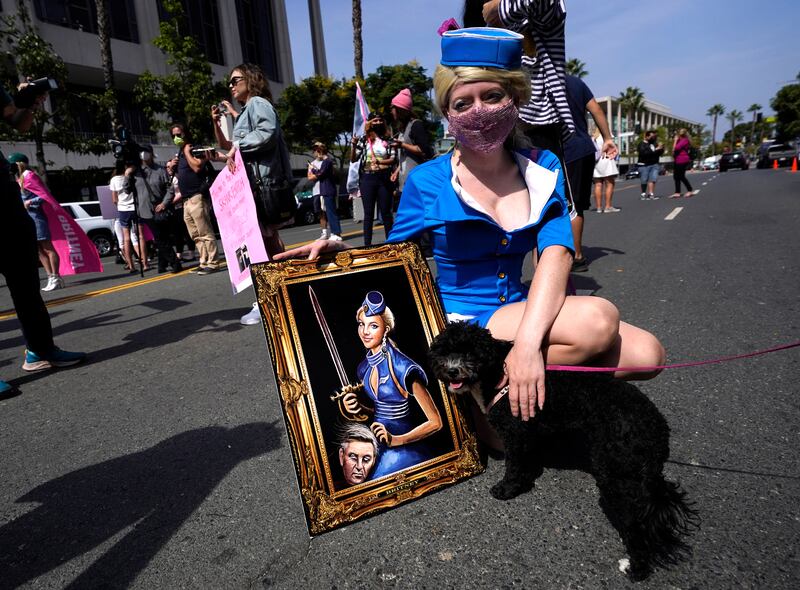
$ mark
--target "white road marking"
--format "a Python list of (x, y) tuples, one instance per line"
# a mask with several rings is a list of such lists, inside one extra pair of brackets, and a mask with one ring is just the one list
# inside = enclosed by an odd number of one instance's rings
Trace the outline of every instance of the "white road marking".
[(703, 182), (702, 185), (702, 186), (706, 186), (708, 184), (707, 182)]
[(664, 219), (665, 221), (669, 221), (674, 219), (683, 209), (683, 207), (676, 207), (673, 211), (668, 214)]

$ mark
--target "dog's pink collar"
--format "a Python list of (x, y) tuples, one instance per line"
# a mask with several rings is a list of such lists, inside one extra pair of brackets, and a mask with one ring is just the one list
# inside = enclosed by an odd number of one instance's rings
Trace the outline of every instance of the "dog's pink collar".
[(486, 412), (487, 414), (495, 404), (507, 394), (509, 390), (509, 386), (507, 384), (505, 387), (501, 388), (495, 396), (491, 401), (487, 407)]

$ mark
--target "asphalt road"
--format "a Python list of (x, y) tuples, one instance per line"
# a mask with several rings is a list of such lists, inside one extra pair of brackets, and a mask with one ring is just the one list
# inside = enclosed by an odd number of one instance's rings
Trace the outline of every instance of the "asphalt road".
[[(226, 274), (131, 277), (110, 261), (104, 274), (67, 278), (68, 288), (48, 294), (57, 343), (65, 349), (90, 351), (91, 362), (68, 370), (26, 375), (20, 368), (23, 345), (15, 318), (0, 319), (0, 375), (20, 386), (23, 394), (0, 402), (0, 588), (264, 588), (619, 588), (632, 587), (617, 569), (623, 546), (599, 508), (593, 478), (579, 471), (547, 469), (532, 492), (508, 502), (495, 501), (487, 491), (502, 473), (502, 463), (491, 459), (485, 474), (380, 515), (312, 539), (308, 537), (262, 328), (240, 326), (237, 318), (250, 307), (252, 295), (231, 296)], [(626, 320), (657, 333), (675, 363), (747, 352), (797, 340), (800, 334), (797, 237), (800, 226), (800, 174), (769, 170), (689, 175), (701, 193), (692, 199), (639, 201), (637, 183), (619, 183), (615, 204), (623, 209), (616, 214), (587, 213), (586, 254), (591, 261), (590, 271), (573, 277), (577, 290), (614, 300)], [(673, 433), (667, 475), (681, 482), (700, 511), (703, 526), (692, 538), (693, 558), (671, 569), (659, 571), (637, 588), (795, 588), (800, 574), (800, 482), (798, 386), (800, 348), (755, 358), (699, 368), (669, 370), (641, 387), (668, 419)], [(316, 237), (318, 229), (307, 227), (286, 231), (289, 243)], [(6, 287), (0, 283), (0, 311), (12, 308)], [(659, 179), (659, 194), (671, 193), (671, 177)]]

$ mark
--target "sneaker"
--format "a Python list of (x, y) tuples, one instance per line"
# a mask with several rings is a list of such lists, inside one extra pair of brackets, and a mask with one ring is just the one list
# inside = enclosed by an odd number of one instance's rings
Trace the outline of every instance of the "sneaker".
[(65, 367), (74, 365), (86, 360), (86, 353), (80, 352), (72, 352), (64, 351), (55, 347), (49, 354), (40, 356), (28, 350), (25, 351), (24, 362), (22, 366), (23, 370), (28, 371), (36, 371), (56, 367)]
[(611, 207), (605, 208), (604, 212), (607, 213), (614, 213), (619, 212), (622, 210), (620, 208), (614, 207), (613, 206)]
[(319, 238), (317, 239), (321, 240), (325, 240), (329, 239), (329, 234), (327, 229), (323, 229)]
[(640, 198), (640, 200), (648, 200), (648, 194), (644, 192), (642, 192)]
[(584, 257), (574, 259), (572, 265), (571, 272), (584, 272), (588, 271), (588, 260)]
[(661, 197), (654, 195), (656, 194), (650, 193), (648, 196), (649, 200), (657, 200)]
[(681, 194), (679, 193), (673, 193), (673, 194), (668, 197), (668, 198), (673, 199), (682, 197), (681, 196)]
[(241, 317), (240, 323), (244, 325), (255, 325), (261, 323), (261, 318), (259, 308), (257, 302), (254, 302), (251, 311)]
[(48, 278), (48, 284), (40, 290), (47, 292), (62, 288), (64, 287), (63, 279), (59, 276), (52, 276)]
[(342, 241), (342, 237), (336, 234), (331, 234), (328, 239), (330, 241)]
[(198, 275), (206, 275), (214, 273), (217, 269), (215, 267), (205, 266), (200, 266), (196, 269), (195, 273)]
[(9, 383), (2, 380), (0, 380), (0, 399), (3, 399), (5, 397), (10, 397), (16, 395), (18, 392), (17, 388)]

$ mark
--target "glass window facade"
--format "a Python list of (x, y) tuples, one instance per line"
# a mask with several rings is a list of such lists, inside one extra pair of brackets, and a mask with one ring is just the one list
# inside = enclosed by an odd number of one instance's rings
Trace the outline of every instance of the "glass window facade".
[(236, 0), (236, 4), (243, 61), (256, 64), (262, 68), (269, 79), (278, 82), (283, 82), (278, 65), (273, 20), (272, 0)]
[[(211, 63), (224, 65), (225, 61), (220, 32), (221, 27), (217, 0), (180, 0), (184, 11), (184, 18), (181, 33), (191, 35), (196, 41), (200, 49)], [(164, 7), (162, 1), (158, 0), (159, 15), (162, 21), (169, 20), (170, 16)]]
[[(95, 0), (34, 0), (35, 14), (40, 21), (97, 34), (97, 17)], [(105, 0), (106, 9), (108, 14), (111, 37), (130, 42), (139, 43), (138, 28), (135, 9), (133, 0)]]

